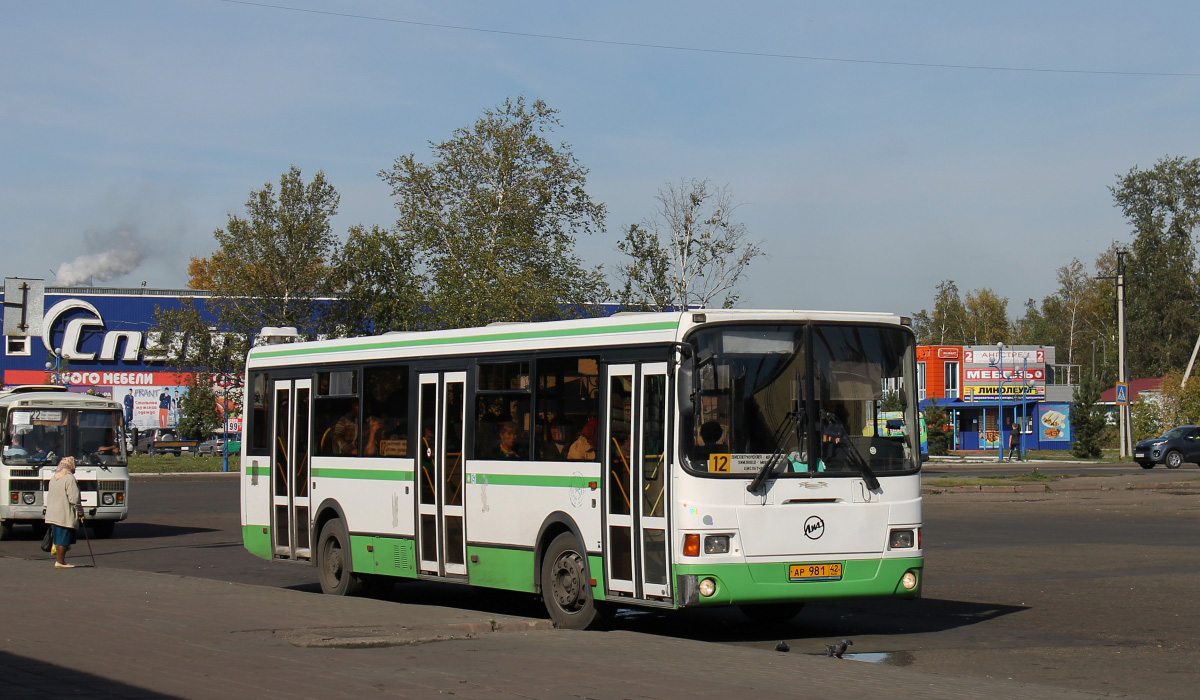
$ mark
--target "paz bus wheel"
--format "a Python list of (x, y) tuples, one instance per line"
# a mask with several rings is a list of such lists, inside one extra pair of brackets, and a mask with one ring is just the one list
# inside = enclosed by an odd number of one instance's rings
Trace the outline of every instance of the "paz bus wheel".
[(1168, 452), (1164, 460), (1166, 466), (1170, 469), (1176, 469), (1180, 467), (1183, 461), (1181, 453), (1177, 450), (1173, 450)]
[(802, 611), (805, 603), (770, 603), (772, 604), (743, 605), (739, 606), (740, 611), (753, 622), (759, 624), (777, 624), (789, 622)]
[(571, 533), (561, 533), (553, 539), (544, 555), (541, 570), (541, 592), (544, 604), (556, 627), (564, 629), (589, 629), (600, 625), (605, 619), (603, 606), (594, 600), (588, 578), (585, 559), (586, 553)]
[(340, 519), (334, 518), (325, 523), (318, 538), (317, 565), (322, 592), (326, 594), (348, 596), (359, 595), (362, 591), (362, 580), (352, 572), (349, 537)]

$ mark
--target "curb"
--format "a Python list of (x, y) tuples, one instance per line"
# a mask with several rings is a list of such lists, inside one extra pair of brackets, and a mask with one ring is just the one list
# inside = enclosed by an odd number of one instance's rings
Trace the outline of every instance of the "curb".
[(488, 634), (542, 631), (550, 631), (555, 629), (551, 620), (517, 619), (504, 619), (464, 623), (457, 623), (413, 628), (401, 626), (393, 629), (374, 627), (367, 629), (348, 628), (291, 630), (273, 632), (273, 636), (300, 648), (332, 648), (353, 649), (407, 646), (448, 641), (474, 639)]

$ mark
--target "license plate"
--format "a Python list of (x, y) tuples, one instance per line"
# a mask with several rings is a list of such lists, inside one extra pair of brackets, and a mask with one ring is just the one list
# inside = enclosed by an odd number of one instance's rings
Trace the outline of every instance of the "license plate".
[(842, 563), (810, 563), (808, 564), (795, 564), (789, 565), (789, 581), (828, 580), (838, 580), (842, 578)]
[(1134, 455), (1136, 457), (1144, 457), (1146, 453), (1142, 452), (1135, 452)]

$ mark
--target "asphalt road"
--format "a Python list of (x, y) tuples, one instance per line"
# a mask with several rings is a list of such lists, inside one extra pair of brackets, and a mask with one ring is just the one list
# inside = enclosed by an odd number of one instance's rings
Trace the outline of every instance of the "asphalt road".
[[(765, 627), (749, 623), (735, 610), (654, 613), (627, 611), (618, 616), (616, 627), (645, 634), (648, 645), (657, 637), (680, 637), (718, 643), (770, 648), (787, 639), (794, 653), (821, 654), (825, 645), (846, 637), (854, 641), (853, 652), (886, 654), (886, 662), (945, 674), (995, 677), (1079, 689), (1152, 697), (1191, 698), (1200, 679), (1200, 605), (1195, 601), (1200, 562), (1200, 490), (1112, 490), (1010, 494), (943, 494), (926, 497), (924, 545), (927, 559), (924, 598), (913, 602), (877, 601), (811, 604), (793, 622)], [(320, 594), (312, 567), (265, 562), (243, 551), (239, 537), (237, 479), (218, 477), (138, 478), (132, 487), (130, 520), (118, 525), (113, 539), (92, 541), (98, 565), (288, 588)], [(539, 604), (528, 596), (489, 592), (445, 584), (406, 582), (396, 586), (388, 597), (404, 603), (468, 608), (510, 615), (545, 616)], [(17, 540), (0, 543), (0, 556), (43, 558), (29, 529), (17, 528)], [(1110, 468), (1114, 486), (1139, 477), (1140, 467)], [(1200, 478), (1193, 466), (1176, 472), (1181, 480)], [(72, 556), (88, 556), (82, 540)]]

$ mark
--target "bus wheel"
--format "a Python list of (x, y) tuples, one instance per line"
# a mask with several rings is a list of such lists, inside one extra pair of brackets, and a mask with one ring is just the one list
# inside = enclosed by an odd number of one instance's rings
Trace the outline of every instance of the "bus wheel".
[(804, 607), (804, 603), (773, 603), (769, 604), (745, 605), (738, 606), (742, 613), (752, 621), (758, 624), (786, 623), (798, 615)]
[(115, 525), (115, 521), (109, 520), (103, 521), (89, 521), (93, 534), (99, 539), (107, 539), (112, 537)]
[(583, 548), (579, 546), (574, 536), (569, 533), (562, 533), (555, 537), (544, 555), (541, 571), (541, 591), (544, 605), (556, 627), (563, 629), (587, 629), (595, 627), (602, 623), (605, 617), (592, 595), (588, 580)]
[(334, 518), (325, 523), (318, 538), (317, 565), (322, 592), (326, 594), (348, 596), (359, 595), (362, 591), (362, 580), (352, 572), (351, 565), (349, 537), (340, 519)]

